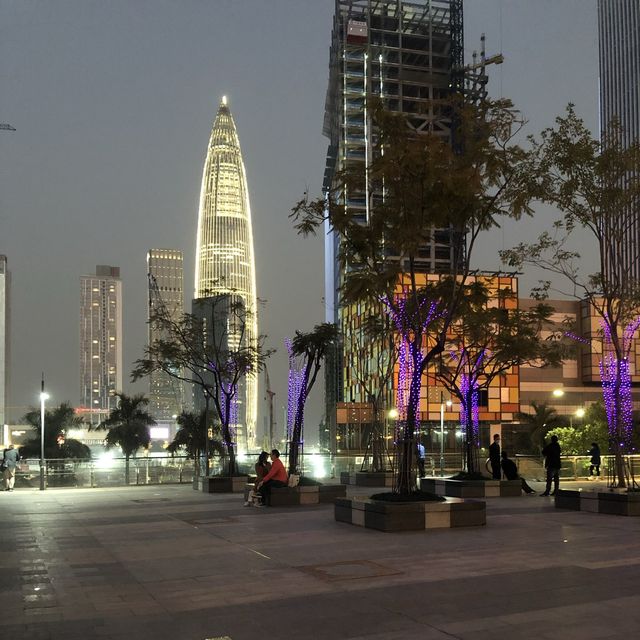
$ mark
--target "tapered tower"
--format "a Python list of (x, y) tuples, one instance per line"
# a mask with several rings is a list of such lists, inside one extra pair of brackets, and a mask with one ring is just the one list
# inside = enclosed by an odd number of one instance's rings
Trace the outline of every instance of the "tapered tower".
[[(195, 298), (200, 299), (221, 296), (233, 296), (249, 313), (244, 339), (255, 346), (257, 337), (255, 267), (251, 215), (246, 174), (235, 124), (224, 96), (213, 124), (204, 166), (200, 196), (195, 273)], [(246, 378), (238, 398), (237, 442), (239, 450), (255, 449), (257, 409), (257, 375), (251, 375)]]

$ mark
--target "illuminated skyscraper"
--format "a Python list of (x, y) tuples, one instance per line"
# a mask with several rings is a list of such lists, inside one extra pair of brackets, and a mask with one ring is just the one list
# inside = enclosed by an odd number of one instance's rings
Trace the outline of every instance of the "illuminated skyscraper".
[[(628, 147), (632, 141), (640, 139), (640, 0), (598, 0), (599, 60), (600, 84), (600, 120), (601, 132), (607, 127), (613, 118), (617, 118), (623, 130), (623, 144)], [(613, 233), (620, 236), (613, 241), (606, 265), (610, 277), (619, 279), (621, 283), (640, 282), (640, 211), (632, 208), (619, 212)]]
[(7, 257), (4, 255), (0, 255), (0, 430), (8, 422), (7, 407), (7, 391), (8, 387), (7, 376), (9, 369), (9, 295), (10, 275), (7, 266)]
[[(148, 312), (150, 317), (163, 307), (172, 319), (179, 321), (184, 312), (183, 263), (183, 255), (181, 251), (170, 249), (151, 249), (147, 254), (147, 270), (149, 282), (149, 303)], [(149, 379), (149, 410), (156, 420), (169, 420), (175, 415), (179, 415), (184, 409), (184, 389), (182, 381), (175, 379), (160, 371), (153, 371)], [(164, 337), (155, 324), (149, 322), (149, 345)]]
[(122, 286), (119, 267), (97, 265), (95, 275), (81, 276), (80, 327), (80, 356), (81, 406), (87, 414), (86, 420), (95, 425), (107, 417), (110, 410), (116, 408), (117, 404), (116, 392), (121, 392), (123, 388), (122, 323)]
[[(255, 268), (251, 216), (246, 174), (235, 124), (226, 101), (223, 96), (212, 128), (203, 173), (199, 209), (195, 274), (195, 299), (229, 295), (236, 298), (250, 314), (245, 338), (249, 344), (255, 344), (257, 339)], [(248, 376), (242, 393), (238, 400), (237, 442), (240, 450), (255, 448), (255, 430), (257, 415), (257, 376)]]

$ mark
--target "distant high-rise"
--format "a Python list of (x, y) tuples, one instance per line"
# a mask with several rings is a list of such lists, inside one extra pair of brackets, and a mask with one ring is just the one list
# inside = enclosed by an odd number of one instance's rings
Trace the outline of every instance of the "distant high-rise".
[(7, 264), (7, 257), (4, 255), (0, 255), (0, 430), (9, 420), (7, 409), (8, 382), (9, 360), (9, 307), (10, 275)]
[(95, 424), (107, 417), (110, 410), (116, 407), (118, 401), (113, 394), (122, 391), (123, 373), (122, 342), (122, 286), (119, 267), (97, 265), (95, 275), (81, 276), (80, 327), (80, 359), (81, 405), (88, 421)]
[[(617, 118), (623, 128), (623, 144), (628, 147), (632, 141), (640, 139), (640, 0), (598, 0), (599, 60), (600, 82), (600, 128), (603, 133), (613, 118)], [(640, 283), (640, 210), (625, 210), (619, 212), (607, 257), (606, 271), (623, 286), (629, 282)]]
[[(149, 299), (148, 312), (149, 318), (163, 307), (172, 319), (179, 320), (184, 312), (184, 294), (183, 255), (181, 251), (170, 249), (151, 249), (147, 254), (147, 268), (149, 287)], [(175, 415), (179, 415), (184, 409), (184, 386), (182, 382), (162, 372), (152, 372), (149, 381), (149, 410), (157, 420), (169, 420)], [(163, 336), (152, 322), (148, 324), (148, 339), (150, 344)]]
[[(245, 336), (246, 344), (256, 344), (257, 330), (255, 268), (251, 215), (246, 174), (235, 124), (225, 98), (223, 98), (212, 127), (203, 173), (199, 207), (195, 277), (195, 299), (219, 296), (234, 296), (249, 313)], [(247, 377), (243, 394), (239, 399), (237, 433), (237, 442), (240, 449), (254, 449), (256, 441), (257, 397), (257, 375)]]

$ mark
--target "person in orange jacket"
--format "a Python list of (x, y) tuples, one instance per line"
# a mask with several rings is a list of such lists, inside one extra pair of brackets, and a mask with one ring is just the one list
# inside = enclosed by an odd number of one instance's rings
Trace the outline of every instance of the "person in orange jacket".
[(280, 452), (276, 449), (272, 449), (270, 456), (273, 465), (269, 471), (256, 486), (263, 498), (263, 506), (270, 506), (270, 501), (271, 489), (275, 487), (284, 487), (288, 486), (288, 474), (283, 464), (280, 460)]

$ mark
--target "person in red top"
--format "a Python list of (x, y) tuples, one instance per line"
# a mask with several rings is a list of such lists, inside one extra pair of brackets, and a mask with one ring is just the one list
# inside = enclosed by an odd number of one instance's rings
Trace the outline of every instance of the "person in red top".
[(288, 474), (283, 464), (280, 460), (280, 454), (277, 449), (273, 449), (270, 454), (272, 465), (269, 471), (258, 484), (257, 487), (263, 497), (263, 503), (266, 507), (270, 505), (270, 499), (271, 489), (275, 487), (284, 487), (288, 486)]

